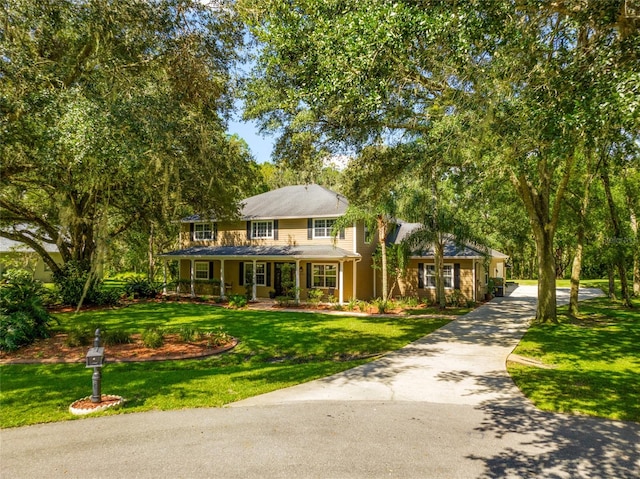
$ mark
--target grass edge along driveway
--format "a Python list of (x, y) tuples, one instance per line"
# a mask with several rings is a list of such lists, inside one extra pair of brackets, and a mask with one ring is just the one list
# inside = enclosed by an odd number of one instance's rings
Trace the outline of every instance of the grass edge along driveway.
[[(240, 340), (239, 346), (226, 354), (198, 360), (107, 364), (103, 370), (102, 393), (123, 396), (127, 401), (122, 409), (98, 414), (108, 414), (203, 407), (217, 407), (246, 398), (330, 375), (362, 364), (382, 354), (397, 349), (428, 334), (449, 322), (450, 318), (418, 318), (410, 316), (385, 317), (375, 316), (361, 317), (298, 312), (231, 310), (194, 303), (142, 303), (124, 308), (55, 315), (60, 321), (59, 330), (68, 331), (81, 324), (136, 333), (150, 327), (173, 329), (186, 325), (205, 331), (222, 329)], [(67, 411), (71, 402), (91, 394), (91, 370), (80, 364), (51, 364), (47, 365), (0, 365), (0, 427), (5, 428), (39, 423), (78, 419)]]

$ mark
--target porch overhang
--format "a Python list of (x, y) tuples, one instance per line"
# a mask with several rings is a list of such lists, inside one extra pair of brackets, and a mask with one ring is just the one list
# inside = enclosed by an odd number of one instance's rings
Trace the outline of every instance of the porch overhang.
[(158, 255), (161, 259), (170, 260), (188, 259), (231, 260), (258, 259), (265, 260), (284, 260), (288, 259), (299, 260), (361, 260), (361, 254), (330, 246), (285, 246), (195, 246)]

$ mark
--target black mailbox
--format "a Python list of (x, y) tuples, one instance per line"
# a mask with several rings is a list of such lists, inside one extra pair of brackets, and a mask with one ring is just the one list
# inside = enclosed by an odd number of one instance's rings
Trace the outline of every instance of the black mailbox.
[(94, 347), (90, 348), (86, 356), (86, 368), (98, 368), (103, 367), (104, 359), (104, 347)]

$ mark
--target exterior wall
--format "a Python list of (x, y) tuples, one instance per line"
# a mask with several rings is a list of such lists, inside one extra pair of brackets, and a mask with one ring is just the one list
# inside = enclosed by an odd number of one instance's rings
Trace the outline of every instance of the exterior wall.
[(353, 251), (354, 239), (354, 232), (352, 227), (345, 228), (345, 239), (335, 238), (316, 238), (308, 239), (307, 218), (298, 219), (278, 219), (278, 239), (247, 239), (247, 221), (237, 221), (216, 223), (217, 229), (217, 240), (191, 240), (190, 223), (181, 223), (180, 241), (181, 247), (198, 246), (244, 246), (248, 245), (267, 246), (334, 245), (339, 248)]
[[(363, 261), (354, 266), (354, 261), (346, 260), (342, 263), (343, 273), (343, 299), (346, 301), (354, 297), (370, 299), (372, 295), (372, 275), (370, 255), (375, 249), (375, 244), (365, 242), (363, 223), (345, 229), (343, 238), (308, 238), (308, 218), (278, 219), (278, 238), (253, 240), (247, 238), (247, 221), (223, 222), (216, 224), (217, 230), (214, 240), (193, 240), (190, 223), (182, 223), (180, 233), (181, 247), (198, 246), (244, 246), (248, 245), (263, 246), (287, 246), (328, 245), (360, 253), (363, 257)], [(246, 294), (246, 288), (240, 281), (240, 263), (246, 261), (234, 260), (224, 261), (224, 281), (226, 285), (226, 294)], [(308, 298), (307, 275), (308, 263), (334, 264), (338, 266), (341, 262), (333, 260), (320, 260), (306, 259), (299, 262), (300, 297), (303, 301)], [(267, 298), (274, 291), (275, 263), (284, 261), (264, 260), (270, 270), (270, 284), (266, 286), (256, 286), (256, 294), (258, 298)], [(184, 281), (190, 280), (191, 276), (190, 260), (182, 259), (180, 263), (180, 278)], [(221, 279), (221, 260), (215, 259), (213, 269), (214, 278)], [(332, 291), (324, 287), (325, 298), (332, 294), (339, 297), (339, 284)], [(196, 294), (198, 294), (199, 286), (196, 280)]]
[[(418, 297), (423, 300), (433, 303), (436, 299), (436, 292), (435, 288), (418, 288), (419, 282), (418, 278), (419, 272), (419, 268), (418, 264), (422, 263), (425, 265), (435, 265), (433, 258), (418, 259), (414, 258), (409, 261), (408, 267), (404, 278), (399, 281), (391, 292), (391, 297), (399, 296)], [(470, 259), (457, 259), (445, 258), (444, 263), (446, 265), (460, 264), (460, 292), (469, 300), (473, 300), (473, 292), (474, 286), (473, 273), (474, 261)], [(478, 267), (482, 262), (475, 260), (476, 274), (476, 285), (478, 285)], [(379, 272), (376, 278), (379, 289), (381, 287), (381, 280)], [(447, 296), (453, 292), (454, 288), (446, 288), (445, 293)], [(389, 282), (392, 283), (394, 279), (389, 277)], [(482, 299), (478, 295), (477, 299)]]
[[(225, 295), (246, 294), (245, 282), (240, 280), (240, 263), (252, 263), (252, 261), (235, 260), (224, 260)], [(266, 285), (256, 285), (256, 297), (261, 298), (268, 298), (275, 290), (275, 264), (287, 262), (280, 260), (264, 260), (256, 263), (265, 263), (269, 272)], [(341, 263), (334, 261), (307, 260), (309, 261), (300, 261), (299, 266), (300, 296), (301, 300), (307, 300), (309, 288), (307, 284), (307, 271), (310, 264), (334, 264), (337, 268)], [(353, 298), (353, 261), (344, 261), (342, 265), (343, 269), (343, 299), (346, 301)], [(180, 292), (185, 293), (190, 293), (191, 267), (191, 260), (184, 259), (180, 261), (180, 278), (183, 282)], [(210, 282), (195, 280), (195, 293), (199, 295), (220, 295), (220, 284), (212, 285)], [(213, 262), (213, 279), (221, 280), (221, 261), (202, 259), (195, 262)], [(325, 299), (332, 295), (339, 297), (339, 282), (340, 276), (338, 272), (336, 289), (321, 288), (324, 292)], [(295, 265), (295, 261), (290, 262)]]
[(369, 242), (366, 241), (365, 234), (365, 227), (363, 222), (358, 222), (352, 236), (353, 243), (355, 247), (355, 251), (361, 255), (362, 259), (355, 265), (356, 273), (356, 290), (355, 295), (357, 299), (366, 300), (374, 299), (374, 274), (372, 258), (377, 246), (377, 236), (373, 230), (370, 234)]
[(489, 276), (499, 278), (505, 278), (505, 260), (501, 258), (492, 258), (490, 264), (489, 272), (490, 272)]
[[(19, 267), (32, 273), (34, 279), (45, 283), (49, 283), (53, 281), (53, 273), (39, 256), (33, 252), (27, 252), (23, 253), (17, 252), (10, 252), (6, 253), (0, 253), (0, 275), (7, 269), (15, 267)], [(61, 254), (53, 252), (50, 254), (56, 263), (61, 264), (63, 263)]]

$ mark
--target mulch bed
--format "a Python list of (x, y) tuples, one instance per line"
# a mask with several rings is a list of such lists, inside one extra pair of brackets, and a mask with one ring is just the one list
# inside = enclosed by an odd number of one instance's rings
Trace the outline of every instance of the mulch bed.
[[(207, 339), (191, 342), (182, 342), (177, 334), (167, 334), (164, 338), (164, 344), (158, 348), (148, 348), (144, 346), (139, 334), (134, 334), (132, 343), (105, 346), (105, 354), (106, 362), (134, 362), (168, 360), (203, 358), (230, 350), (239, 342), (235, 339), (228, 343), (218, 346), (212, 346)], [(6, 352), (0, 352), (0, 364), (27, 364), (50, 363), (84, 363), (89, 346), (69, 347), (65, 343), (68, 334), (58, 334), (53, 337), (37, 341), (33, 344), (10, 353)]]

